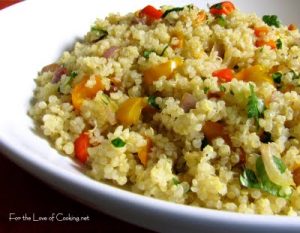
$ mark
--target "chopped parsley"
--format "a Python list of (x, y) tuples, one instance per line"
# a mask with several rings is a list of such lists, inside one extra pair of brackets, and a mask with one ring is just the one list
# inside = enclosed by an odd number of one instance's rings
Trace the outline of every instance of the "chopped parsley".
[(158, 104), (157, 104), (155, 100), (156, 98), (156, 96), (149, 96), (148, 99), (148, 104), (154, 108), (156, 109), (160, 109)]
[(143, 57), (147, 59), (149, 59), (151, 53), (156, 52), (153, 50), (145, 50), (143, 53)]
[(257, 177), (254, 171), (251, 170), (246, 168), (242, 173), (240, 176), (240, 181), (243, 186), (250, 188), (255, 188), (259, 189), (261, 186)]
[[(244, 170), (240, 176), (240, 181), (243, 186), (250, 188), (254, 188), (262, 190), (271, 194), (272, 195), (280, 197), (287, 198), (286, 199), (290, 197), (292, 191), (290, 187), (289, 192), (289, 193), (284, 192), (283, 187), (280, 186), (272, 182), (269, 178), (265, 169), (264, 163), (263, 162), (262, 157), (258, 157), (256, 161), (256, 174), (253, 170), (245, 168)], [(286, 168), (282, 161), (278, 158), (277, 157), (273, 156), (274, 161), (279, 169), (282, 173), (284, 172)], [(275, 157), (276, 159), (276, 163), (275, 161)]]
[(282, 73), (280, 72), (276, 72), (272, 74), (272, 77), (275, 83), (280, 84), (281, 82), (282, 77)]
[(226, 90), (226, 88), (222, 85), (220, 85), (219, 89), (220, 87), (220, 91), (225, 92)]
[(280, 22), (277, 16), (275, 15), (264, 15), (262, 19), (266, 24), (270, 26), (274, 26), (278, 28), (280, 27)]
[(251, 83), (250, 86), (250, 95), (248, 98), (247, 108), (248, 118), (253, 118), (258, 126), (258, 120), (261, 116), (262, 117), (264, 109), (264, 104), (262, 100), (257, 97), (254, 91), (254, 87)]
[(228, 24), (228, 23), (224, 16), (222, 15), (217, 17), (216, 18), (216, 23), (222, 27), (226, 27)]
[(184, 10), (184, 7), (176, 7), (174, 8), (173, 8), (166, 10), (163, 14), (161, 18), (165, 18), (166, 16), (172, 12), (178, 12)]
[(281, 159), (275, 156), (273, 156), (273, 160), (276, 165), (276, 166), (280, 172), (281, 173), (283, 174), (286, 170), (287, 168), (286, 166)]
[(78, 72), (76, 71), (72, 71), (70, 75), (71, 78), (75, 78), (78, 74)]
[(278, 49), (282, 49), (282, 40), (281, 39), (277, 39), (276, 42), (276, 48)]
[(174, 185), (176, 185), (176, 186), (180, 184), (179, 180), (177, 178), (173, 177), (172, 180)]
[(205, 94), (207, 94), (210, 88), (208, 87), (204, 87), (204, 89), (203, 89)]
[(120, 148), (124, 146), (125, 146), (126, 143), (120, 138), (118, 137), (114, 139), (110, 142), (115, 146), (115, 147)]

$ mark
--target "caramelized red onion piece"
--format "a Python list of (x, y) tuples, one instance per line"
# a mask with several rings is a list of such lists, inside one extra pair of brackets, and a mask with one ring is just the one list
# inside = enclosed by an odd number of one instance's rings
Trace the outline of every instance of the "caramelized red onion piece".
[(182, 97), (180, 105), (184, 110), (185, 112), (189, 112), (191, 108), (192, 109), (195, 108), (197, 100), (196, 99), (194, 96), (188, 93), (184, 93), (183, 97)]

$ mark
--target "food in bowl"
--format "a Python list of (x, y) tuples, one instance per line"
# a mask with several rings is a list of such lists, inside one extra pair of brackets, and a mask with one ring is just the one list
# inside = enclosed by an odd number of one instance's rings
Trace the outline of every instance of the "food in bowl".
[(64, 52), (56, 62), (42, 68), (37, 77), (33, 102), (29, 112), (36, 124), (36, 129), (41, 131), (58, 151), (72, 157), (84, 165), (88, 175), (94, 179), (111, 183), (139, 194), (188, 205), (246, 213), (300, 216), (300, 210), (300, 73), (300, 35), (296, 25), (283, 26), (278, 16), (266, 15), (261, 18), (253, 14), (241, 13), (229, 0), (210, 6), (208, 12), (193, 5), (178, 7), (164, 6), (160, 9), (150, 6), (124, 16), (112, 13), (104, 20), (97, 19), (82, 41), (76, 43), (73, 50)]

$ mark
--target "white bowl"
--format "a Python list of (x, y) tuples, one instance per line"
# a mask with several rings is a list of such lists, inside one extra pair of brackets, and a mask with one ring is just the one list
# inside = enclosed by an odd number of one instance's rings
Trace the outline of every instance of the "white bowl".
[[(48, 0), (41, 1), (33, 0), (20, 3), (0, 12), (0, 75), (1, 79), (0, 102), (1, 111), (0, 118), (0, 147), (10, 159), (31, 173), (53, 186), (63, 191), (74, 198), (92, 207), (124, 220), (153, 230), (167, 232), (270, 232), (300, 232), (300, 217), (267, 216), (249, 215), (192, 207), (167, 202), (146, 197), (122, 190), (93, 180), (83, 174), (77, 164), (69, 158), (59, 155), (45, 140), (34, 133), (32, 120), (28, 117), (27, 112), (34, 87), (34, 79), (41, 67), (54, 61), (58, 58), (62, 51), (72, 48), (73, 42), (84, 35), (89, 29), (96, 17), (104, 17), (110, 12), (117, 12), (124, 13), (138, 9), (148, 4), (159, 5), (172, 5), (179, 6), (193, 3), (205, 9), (207, 3), (212, 3), (216, 1), (197, 0), (186, 1), (174, 0), (147, 1), (143, 0), (136, 1), (112, 0), (105, 2), (97, 0), (60, 1)], [(277, 14), (285, 24), (294, 23), (300, 24), (300, 17), (298, 11), (300, 7), (300, 1), (294, 0), (287, 1), (275, 0), (254, 0), (250, 1), (238, 0), (233, 3), (242, 10), (248, 12), (255, 12), (259, 15), (268, 14)]]

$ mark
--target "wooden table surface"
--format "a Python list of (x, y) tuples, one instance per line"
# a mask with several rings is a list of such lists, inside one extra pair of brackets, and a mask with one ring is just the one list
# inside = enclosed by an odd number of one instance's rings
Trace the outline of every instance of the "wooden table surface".
[[(131, 232), (149, 233), (152, 232), (114, 218), (85, 206), (58, 192), (34, 177), (10, 161), (0, 152), (0, 233), (11, 233), (28, 232), (32, 233), (41, 232), (49, 233), (70, 232), (74, 233), (83, 232)], [(67, 217), (69, 212), (73, 216), (88, 217), (88, 220), (79, 222), (73, 221), (64, 222), (36, 221), (28, 220), (34, 214), (37, 221), (39, 217), (51, 216), (53, 214), (61, 213)], [(28, 215), (27, 221), (23, 220), (18, 221), (12, 218), (22, 217)], [(8, 219), (11, 213), (11, 220)]]

